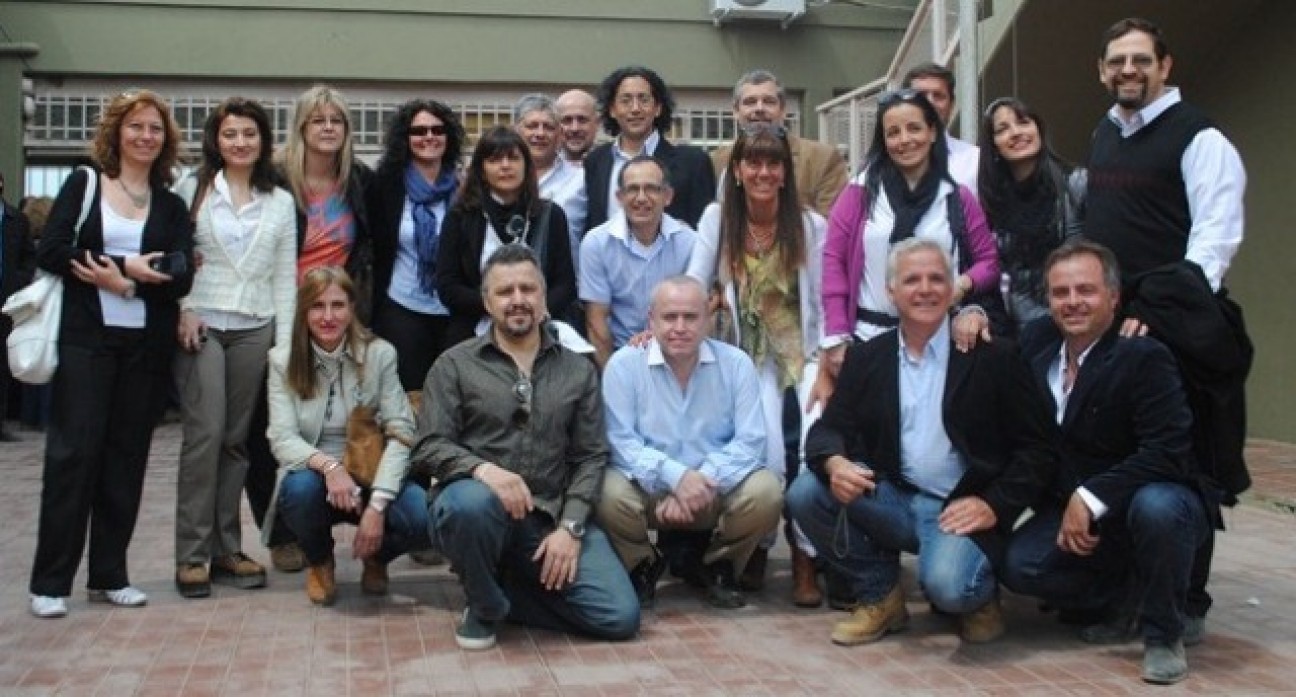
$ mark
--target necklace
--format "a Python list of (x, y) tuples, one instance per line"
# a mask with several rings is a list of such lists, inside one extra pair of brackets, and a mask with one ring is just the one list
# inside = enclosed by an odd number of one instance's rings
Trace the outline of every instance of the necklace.
[(767, 251), (773, 246), (776, 233), (776, 228), (773, 223), (758, 225), (749, 220), (747, 221), (746, 247), (749, 252), (756, 254), (762, 254)]
[(136, 194), (129, 189), (122, 178), (117, 178), (117, 182), (122, 190), (128, 197), (135, 208), (141, 210), (147, 208), (152, 191), (148, 189), (141, 195)]

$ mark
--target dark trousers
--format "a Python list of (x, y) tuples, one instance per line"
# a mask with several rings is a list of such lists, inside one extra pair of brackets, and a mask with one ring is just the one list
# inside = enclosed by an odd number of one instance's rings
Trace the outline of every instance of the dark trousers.
[[(266, 388), (266, 381), (262, 378), (260, 392), (256, 400), (246, 442), (248, 465), (244, 480), (244, 489), (255, 521), (259, 529), (264, 530), (267, 523), (265, 519), (275, 487), (278, 464), (271, 451), (267, 436), (268, 420), (268, 398)], [(278, 523), (272, 527), (269, 542), (270, 547), (293, 543), (296, 539), (288, 525), (279, 517)]]
[(52, 382), (52, 406), (47, 435), (37, 547), (30, 584), (31, 594), (60, 597), (69, 595), (89, 532), (88, 588), (110, 590), (128, 586), (127, 551), (137, 519), (152, 432), (164, 403), (168, 381), (167, 363), (144, 349), (143, 330), (109, 330), (102, 345), (95, 349), (65, 344), (60, 347), (60, 364)]
[(404, 391), (421, 390), (432, 364), (450, 346), (449, 317), (445, 315), (428, 315), (408, 309), (384, 297), (379, 307), (375, 308), (374, 333), (391, 343), (397, 351), (399, 377)]
[(1135, 494), (1125, 512), (1110, 511), (1100, 522), (1100, 542), (1093, 555), (1082, 557), (1062, 551), (1056, 543), (1062, 515), (1060, 507), (1039, 512), (1012, 534), (1001, 579), (1004, 585), (1015, 592), (1041, 598), (1058, 607), (1090, 609), (1119, 599), (1126, 570), (1134, 570), (1132, 605), (1140, 607), (1143, 635), (1149, 643), (1168, 644), (1182, 637), (1190, 576), (1196, 552), (1205, 543), (1210, 526), (1199, 494), (1180, 484), (1164, 482), (1145, 485)]

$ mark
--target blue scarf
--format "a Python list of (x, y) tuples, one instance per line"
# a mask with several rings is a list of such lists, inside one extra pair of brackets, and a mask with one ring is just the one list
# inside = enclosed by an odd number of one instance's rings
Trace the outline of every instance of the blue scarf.
[(453, 171), (443, 169), (435, 182), (429, 183), (413, 163), (406, 168), (405, 179), (406, 194), (411, 202), (420, 290), (429, 295), (434, 295), (437, 289), (436, 260), (439, 241), (439, 222), (433, 209), (437, 204), (447, 202), (455, 192), (458, 183)]

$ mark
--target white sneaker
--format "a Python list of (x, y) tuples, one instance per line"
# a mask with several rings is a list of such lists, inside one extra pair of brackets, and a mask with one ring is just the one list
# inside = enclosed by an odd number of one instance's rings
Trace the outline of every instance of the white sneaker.
[(32, 595), (30, 603), (30, 610), (33, 615), (40, 618), (58, 618), (66, 616), (68, 612), (66, 603), (63, 597), (55, 597)]
[(122, 588), (113, 590), (106, 590), (90, 589), (88, 593), (90, 602), (104, 602), (123, 607), (137, 607), (146, 605), (148, 600), (147, 594), (131, 586), (127, 586)]

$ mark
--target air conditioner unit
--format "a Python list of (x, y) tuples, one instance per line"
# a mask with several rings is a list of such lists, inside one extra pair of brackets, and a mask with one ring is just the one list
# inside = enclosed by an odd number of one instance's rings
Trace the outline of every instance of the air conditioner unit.
[(726, 21), (738, 19), (772, 21), (778, 21), (784, 29), (793, 21), (805, 14), (806, 8), (806, 0), (711, 0), (711, 16), (717, 26)]

